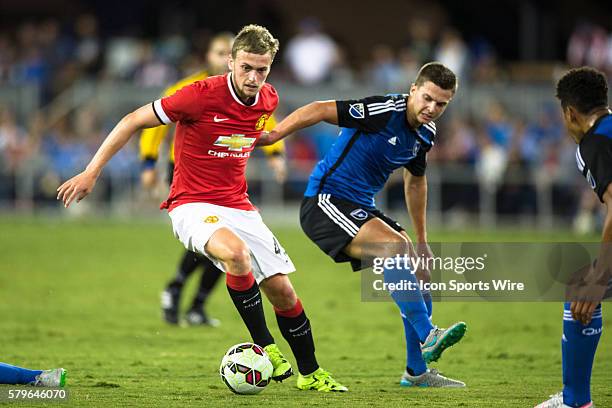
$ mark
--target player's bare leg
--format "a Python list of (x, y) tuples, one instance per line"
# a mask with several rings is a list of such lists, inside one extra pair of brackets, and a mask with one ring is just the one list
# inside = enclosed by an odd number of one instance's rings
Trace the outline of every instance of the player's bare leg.
[(408, 247), (409, 239), (405, 236), (394, 230), (379, 218), (372, 218), (361, 227), (357, 234), (349, 244), (345, 247), (344, 252), (353, 258), (358, 259), (362, 259), (366, 257), (393, 257), (400, 250), (407, 251)]
[(205, 247), (206, 252), (223, 263), (226, 269), (226, 273), (235, 276), (246, 276), (251, 274), (251, 263), (250, 252), (246, 244), (238, 235), (228, 228), (220, 228), (212, 234)]
[(265, 279), (261, 282), (260, 287), (263, 291), (274, 307), (275, 309), (284, 310), (288, 310), (294, 307), (298, 301), (298, 297), (287, 275), (277, 274)]

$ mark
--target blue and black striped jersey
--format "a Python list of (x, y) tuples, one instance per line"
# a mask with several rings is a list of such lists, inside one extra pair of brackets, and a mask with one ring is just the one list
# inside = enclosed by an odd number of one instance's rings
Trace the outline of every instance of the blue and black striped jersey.
[(407, 95), (393, 94), (385, 96), (373, 96), (358, 100), (337, 101), (338, 123), (341, 128), (339, 138), (315, 168), (311, 174), (305, 196), (311, 197), (321, 193), (329, 194), (358, 204), (367, 209), (375, 208), (374, 195), (382, 189), (391, 173), (402, 166), (416, 176), (424, 176), (426, 167), (426, 154), (433, 145), (436, 133), (436, 125), (432, 122), (420, 126), (416, 129), (411, 129), (407, 121), (406, 114)]
[(603, 203), (603, 196), (608, 186), (612, 181), (612, 113), (600, 117), (582, 139), (576, 150), (576, 161), (580, 172), (585, 176), (591, 187)]

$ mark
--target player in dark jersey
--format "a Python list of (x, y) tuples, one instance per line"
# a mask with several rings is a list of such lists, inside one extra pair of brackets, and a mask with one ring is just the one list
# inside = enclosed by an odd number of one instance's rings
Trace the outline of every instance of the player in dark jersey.
[[(408, 95), (374, 96), (359, 100), (314, 102), (295, 111), (278, 124), (260, 143), (272, 143), (302, 128), (324, 121), (341, 126), (341, 131), (337, 141), (312, 173), (300, 211), (301, 225), (307, 236), (336, 262), (350, 262), (355, 270), (362, 269), (363, 258), (393, 257), (397, 253), (416, 255), (426, 258), (433, 256), (427, 242), (426, 218), (427, 182), (425, 174), (427, 153), (434, 144), (436, 133), (435, 120), (442, 115), (456, 92), (457, 82), (454, 73), (440, 63), (433, 62), (422, 66)], [(392, 292), (392, 297), (399, 307), (404, 325), (407, 347), (407, 366), (399, 384), (406, 386), (463, 387), (464, 383), (441, 376), (436, 370), (428, 370), (426, 364), (439, 358), (444, 349), (458, 342), (465, 334), (466, 324), (460, 321), (447, 329), (439, 329), (431, 323), (432, 300), (430, 294), (417, 289), (411, 293)], [(374, 196), (384, 185), (391, 173), (400, 168), (404, 169), (406, 203), (415, 229), (417, 244), (415, 249), (406, 231), (396, 222), (375, 207)], [(414, 283), (431, 280), (429, 271), (421, 267), (408, 272), (394, 265), (385, 268), (385, 281), (397, 282), (404, 279)]]
[(571, 286), (568, 289), (568, 298), (564, 306), (562, 347), (563, 377), (563, 391), (551, 396), (549, 400), (537, 405), (537, 408), (585, 407), (593, 407), (590, 391), (590, 379), (595, 354), (602, 331), (602, 313), (601, 300), (612, 297), (612, 252), (610, 248), (612, 241), (612, 113), (608, 104), (608, 87), (605, 75), (589, 66), (570, 70), (557, 83), (557, 97), (560, 101), (563, 112), (564, 123), (570, 135), (577, 145), (576, 158), (578, 169), (586, 179), (601, 202), (605, 204), (607, 209), (602, 235), (602, 242), (597, 262), (583, 281), (579, 293), (575, 292)]
[(205, 79), (184, 87), (171, 96), (159, 99), (127, 115), (114, 127), (83, 172), (66, 181), (58, 189), (58, 198), (67, 208), (74, 200), (79, 201), (91, 192), (103, 168), (118, 150), (125, 145), (133, 133), (144, 128), (176, 122), (174, 178), (168, 198), (160, 206), (167, 209), (175, 235), (187, 249), (207, 257), (226, 273), (226, 285), (233, 303), (254, 342), (264, 348), (273, 366), (272, 378), (280, 382), (293, 374), (291, 365), (281, 352), (267, 326), (263, 307), (262, 290), (273, 305), (279, 329), (295, 356), (299, 370), (297, 389), (326, 392), (349, 390), (318, 365), (310, 322), (301, 303), (287, 275), (295, 270), (293, 263), (249, 199), (246, 177), (246, 169), (249, 157), (268, 120), (278, 105), (278, 95), (273, 86), (266, 82), (275, 55), (278, 50), (278, 41), (263, 26), (249, 25), (242, 29), (235, 39), (229, 64), (230, 73)]

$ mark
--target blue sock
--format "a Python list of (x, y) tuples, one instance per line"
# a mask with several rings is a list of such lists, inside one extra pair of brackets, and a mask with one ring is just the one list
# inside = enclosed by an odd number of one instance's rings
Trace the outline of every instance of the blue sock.
[(569, 301), (564, 306), (562, 350), (563, 380), (564, 387), (563, 392), (564, 404), (573, 407), (579, 407), (591, 401), (590, 388), (590, 378), (595, 354), (602, 330), (602, 315), (601, 304), (596, 308), (591, 321), (588, 325), (584, 326), (579, 322), (572, 319)]
[(418, 335), (410, 323), (406, 318), (402, 317), (404, 328), (406, 343), (406, 348), (407, 362), (406, 367), (409, 374), (416, 376), (423, 374), (427, 369), (426, 364), (422, 357), (421, 346)]
[(403, 319), (409, 322), (412, 327), (417, 334), (420, 342), (424, 342), (430, 332), (434, 327), (429, 318), (427, 308), (423, 300), (423, 296), (418, 288), (416, 276), (408, 270), (393, 268), (385, 268), (384, 273), (384, 279), (385, 283), (395, 283), (412, 282), (414, 290), (398, 290), (391, 292), (391, 296), (399, 308)]
[[(407, 371), (412, 375), (420, 375), (427, 370), (426, 364), (422, 357), (419, 338), (418, 335), (408, 320), (404, 318), (402, 318), (405, 333), (407, 352)], [(429, 291), (422, 291), (422, 296), (426, 306), (428, 315), (431, 319), (432, 311), (432, 299)]]
[(428, 315), (431, 319), (432, 316), (433, 310), (433, 304), (431, 295), (429, 291), (422, 291), (422, 296), (425, 303), (427, 309)]
[(0, 384), (29, 384), (35, 382), (36, 378), (42, 371), (40, 370), (31, 370), (7, 364), (0, 362)]

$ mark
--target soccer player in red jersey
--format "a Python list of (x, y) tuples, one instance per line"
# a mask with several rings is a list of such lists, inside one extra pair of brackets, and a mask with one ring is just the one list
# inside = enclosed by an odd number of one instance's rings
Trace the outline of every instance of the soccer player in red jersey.
[(277, 107), (278, 97), (274, 88), (265, 82), (278, 47), (278, 41), (263, 26), (250, 25), (243, 28), (235, 39), (229, 64), (230, 73), (195, 82), (166, 97), (144, 106), (125, 116), (110, 133), (84, 171), (62, 184), (58, 189), (58, 197), (67, 208), (74, 200), (79, 201), (91, 192), (104, 166), (135, 132), (141, 129), (176, 122), (175, 145), (175, 171), (169, 197), (160, 207), (169, 211), (175, 236), (190, 250), (209, 257), (225, 273), (228, 291), (254, 342), (266, 350), (274, 367), (273, 378), (278, 381), (286, 379), (293, 374), (291, 366), (280, 351), (266, 325), (260, 291), (260, 287), (273, 305), (280, 331), (289, 344), (296, 359), (299, 371), (297, 387), (304, 390), (313, 389), (320, 391), (345, 391), (349, 390), (318, 365), (310, 323), (287, 275), (295, 270), (292, 262), (248, 198), (245, 174), (247, 161), (269, 117)]

